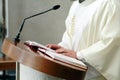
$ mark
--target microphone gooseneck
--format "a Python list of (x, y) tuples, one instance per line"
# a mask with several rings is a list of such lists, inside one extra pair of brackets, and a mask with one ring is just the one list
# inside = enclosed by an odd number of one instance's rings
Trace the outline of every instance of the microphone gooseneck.
[(56, 10), (60, 8), (60, 5), (56, 5), (52, 7), (52, 8), (42, 12), (37, 14), (35, 14), (31, 16), (24, 18), (24, 19), (18, 33), (15, 38), (14, 40), (14, 44), (17, 45), (20, 41), (20, 35), (22, 31), (25, 21), (30, 18), (43, 14), (48, 12), (52, 10)]

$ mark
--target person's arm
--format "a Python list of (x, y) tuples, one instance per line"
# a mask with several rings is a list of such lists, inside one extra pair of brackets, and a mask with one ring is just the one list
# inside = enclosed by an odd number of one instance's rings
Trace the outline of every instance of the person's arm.
[[(109, 55), (109, 53), (110, 53), (116, 49), (114, 48), (118, 48), (116, 47), (120, 46), (120, 5), (116, 6), (118, 5), (114, 5), (111, 3), (109, 3), (107, 7), (106, 5), (106, 10), (102, 13), (104, 13), (103, 18), (104, 16), (104, 20), (106, 20), (106, 22), (102, 24), (105, 24), (103, 27), (102, 31), (100, 33), (100, 37), (101, 39), (87, 48), (82, 50), (78, 52), (77, 51), (77, 56), (79, 60), (79, 54), (80, 54), (82, 53), (86, 59), (88, 61), (95, 58), (94, 57), (94, 56), (98, 56), (98, 57), (102, 56), (103, 59), (103, 55), (107, 57), (106, 55), (110, 56)], [(100, 17), (99, 15), (98, 17)]]
[[(114, 2), (112, 2), (106, 5), (108, 6), (104, 7), (105, 11), (103, 17), (106, 17), (103, 20), (107, 21), (103, 24), (105, 24), (103, 27), (102, 31), (100, 33), (100, 37), (101, 39), (87, 48), (79, 51), (77, 53), (77, 58), (80, 59), (81, 59), (81, 54), (83, 54), (83, 57), (86, 61), (88, 63), (94, 67), (96, 69), (108, 80), (119, 80), (120, 78), (118, 74), (119, 74), (119, 70), (120, 68), (119, 64), (120, 58), (117, 56), (120, 56), (120, 4), (119, 2), (117, 3), (117, 0), (115, 0), (115, 2), (112, 0), (110, 0)], [(97, 17), (101, 18), (100, 16)], [(113, 3), (115, 3), (116, 1), (116, 4)], [(100, 25), (102, 25), (101, 23)]]

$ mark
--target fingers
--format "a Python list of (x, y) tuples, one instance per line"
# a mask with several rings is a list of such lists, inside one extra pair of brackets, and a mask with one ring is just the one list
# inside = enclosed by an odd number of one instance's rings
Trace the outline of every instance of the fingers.
[(61, 50), (61, 54), (65, 55), (66, 56), (72, 57), (73, 58), (77, 58), (76, 53), (75, 51), (66, 49), (61, 49), (60, 51), (59, 49), (59, 53)]
[(65, 55), (71, 57), (76, 58), (76, 52), (72, 50), (66, 49), (56, 44), (47, 44), (46, 46), (51, 49), (55, 50), (56, 53)]
[(60, 49), (56, 49), (55, 52), (58, 53), (64, 53), (65, 51), (65, 49), (63, 48), (58, 48)]
[(52, 49), (55, 50), (56, 53), (62, 53), (67, 52), (65, 51), (67, 50), (62, 47), (58, 45), (54, 44), (48, 44), (47, 47)]
[(50, 48), (54, 50), (56, 50), (62, 47), (56, 44), (48, 44), (46, 45), (49, 49)]

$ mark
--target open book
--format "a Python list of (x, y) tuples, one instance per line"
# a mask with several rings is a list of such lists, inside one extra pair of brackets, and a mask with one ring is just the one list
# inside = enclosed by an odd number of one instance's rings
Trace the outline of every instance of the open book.
[(87, 69), (86, 68), (87, 66), (81, 61), (74, 58), (69, 57), (61, 54), (56, 53), (55, 51), (49, 48), (48, 48), (45, 46), (36, 42), (32, 41), (25, 41), (24, 44), (26, 46), (31, 50), (41, 55), (45, 55), (51, 58), (65, 63), (79, 67)]

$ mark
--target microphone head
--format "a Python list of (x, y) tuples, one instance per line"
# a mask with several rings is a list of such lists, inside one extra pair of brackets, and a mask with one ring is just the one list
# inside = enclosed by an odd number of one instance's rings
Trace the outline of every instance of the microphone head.
[(56, 10), (60, 8), (60, 5), (55, 5), (54, 7), (53, 5), (53, 10)]

